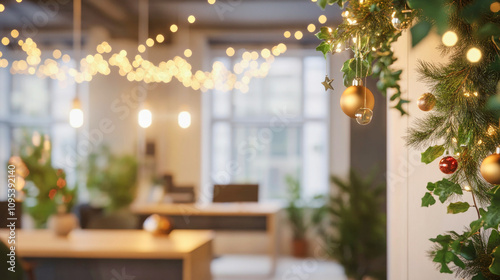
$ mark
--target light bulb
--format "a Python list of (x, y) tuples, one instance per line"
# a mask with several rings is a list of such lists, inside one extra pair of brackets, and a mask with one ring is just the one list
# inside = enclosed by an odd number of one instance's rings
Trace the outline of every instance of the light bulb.
[(73, 99), (73, 107), (69, 115), (69, 121), (70, 125), (74, 128), (78, 128), (82, 126), (84, 121), (84, 117), (80, 102), (78, 98)]
[(482, 56), (482, 53), (478, 48), (474, 47), (473, 47), (468, 50), (466, 55), (468, 60), (473, 63), (479, 62)]
[(444, 45), (449, 47), (453, 46), (457, 43), (458, 39), (458, 37), (456, 33), (452, 31), (448, 31), (444, 33), (442, 37), (442, 41)]
[(186, 111), (183, 111), (179, 113), (178, 118), (178, 123), (181, 128), (188, 128), (191, 124), (191, 117), (190, 113)]
[(139, 125), (143, 128), (148, 128), (152, 123), (152, 114), (150, 110), (146, 109), (141, 109), (143, 110), (139, 111), (138, 117), (138, 121)]

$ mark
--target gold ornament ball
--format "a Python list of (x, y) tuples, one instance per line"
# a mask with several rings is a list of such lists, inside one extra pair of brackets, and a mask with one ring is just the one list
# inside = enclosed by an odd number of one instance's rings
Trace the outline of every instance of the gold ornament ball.
[(168, 218), (157, 214), (153, 214), (146, 219), (143, 224), (143, 229), (153, 234), (154, 235), (168, 235), (173, 229), (173, 225), (172, 221)]
[[(340, 100), (340, 105), (342, 110), (345, 114), (351, 118), (356, 118), (356, 112), (361, 108), (367, 108), (373, 111), (375, 100), (374, 102), (374, 97), (371, 91), (365, 87), (361, 85), (354, 85), (347, 88), (343, 93)], [(365, 91), (366, 93), (366, 107), (365, 104)]]
[(434, 95), (430, 93), (426, 93), (422, 95), (421, 95), (417, 101), (417, 105), (421, 111), (429, 111), (433, 109), (436, 103), (436, 99)]
[(480, 167), (480, 171), (482, 176), (485, 180), (491, 184), (496, 185), (500, 185), (500, 154), (492, 154), (484, 159)]

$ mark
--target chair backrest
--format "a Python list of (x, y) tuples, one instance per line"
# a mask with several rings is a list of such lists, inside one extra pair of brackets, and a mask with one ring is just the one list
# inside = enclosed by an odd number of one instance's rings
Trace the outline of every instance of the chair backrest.
[(214, 185), (213, 192), (213, 202), (258, 202), (259, 192), (259, 184), (228, 184), (226, 185)]

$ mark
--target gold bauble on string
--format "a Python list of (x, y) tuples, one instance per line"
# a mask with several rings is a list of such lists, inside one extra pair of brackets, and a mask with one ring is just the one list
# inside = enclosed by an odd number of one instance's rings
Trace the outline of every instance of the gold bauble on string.
[[(374, 97), (371, 91), (362, 85), (361, 79), (355, 79), (353, 82), (353, 86), (348, 87), (343, 93), (340, 100), (340, 105), (342, 110), (345, 114), (351, 118), (356, 118), (356, 112), (361, 108), (367, 108), (373, 111), (375, 100), (374, 102)], [(365, 92), (366, 94), (366, 107), (365, 104)]]
[(173, 225), (172, 221), (168, 218), (157, 214), (153, 214), (147, 218), (146, 219), (143, 224), (143, 229), (153, 234), (154, 235), (168, 235), (173, 229)]
[(500, 185), (500, 147), (497, 147), (496, 152), (496, 153), (489, 156), (485, 158), (481, 164), (480, 169), (481, 174), (484, 179), (491, 184), (496, 185)]
[(430, 93), (424, 93), (418, 98), (417, 102), (417, 106), (418, 106), (420, 110), (425, 111), (429, 111), (433, 109), (436, 103), (436, 99), (434, 95)]

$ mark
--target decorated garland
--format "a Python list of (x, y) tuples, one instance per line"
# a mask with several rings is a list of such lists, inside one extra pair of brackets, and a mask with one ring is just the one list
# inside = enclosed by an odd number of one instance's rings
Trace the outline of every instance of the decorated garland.
[[(396, 59), (390, 45), (401, 35), (401, 31), (410, 26), (415, 13), (409, 9), (404, 0), (384, 0), (370, 1), (366, 0), (356, 1), (336, 0), (324, 0), (317, 3), (324, 9), (328, 5), (338, 4), (342, 9), (347, 2), (347, 5), (342, 13), (343, 21), (336, 29), (324, 26), (316, 35), (322, 41), (316, 49), (322, 52), (326, 57), (328, 53), (334, 54), (351, 49), (355, 54), (354, 58), (345, 61), (342, 68), (344, 85), (348, 87), (360, 83), (355, 81), (371, 76), (378, 78), (377, 88), (385, 95), (388, 89), (394, 89), (390, 100), (396, 102), (395, 108), (400, 111), (402, 115), (407, 114), (401, 105), (409, 102), (401, 97), (401, 91), (398, 83), (402, 71), (390, 69)], [(345, 113), (352, 118), (351, 114)]]
[(401, 71), (391, 71), (389, 67), (395, 59), (389, 45), (400, 36), (399, 30), (408, 26), (417, 13), (409, 10), (406, 4), (418, 11), (418, 22), (411, 29), (413, 46), (417, 44), (434, 28), (442, 37), (443, 44), (439, 49), (451, 59), (447, 64), (420, 63), (419, 70), (422, 78), (426, 80), (432, 88), (432, 92), (423, 94), (417, 101), (417, 107), (426, 112), (425, 117), (414, 121), (407, 137), (408, 146), (424, 150), (421, 161), (429, 164), (439, 159), (438, 167), (446, 177), (436, 182), (428, 182), (422, 201), (422, 207), (428, 207), (439, 201), (447, 206), (447, 213), (454, 214), (473, 211), (477, 214), (477, 220), (464, 222), (468, 229), (461, 233), (451, 231), (430, 239), (434, 244), (430, 254), (442, 273), (454, 273), (460, 278), (476, 280), (489, 279), (500, 279), (500, 130), (499, 126), (500, 108), (500, 2), (493, 0), (411, 0), (408, 4), (403, 1), (373, 0), (346, 1), (342, 0), (324, 0), (319, 2), (323, 8), (328, 4), (337, 4), (342, 7), (348, 2), (344, 15), (344, 22), (334, 30), (325, 27), (316, 35), (323, 41), (317, 48), (325, 54), (342, 50), (342, 44), (357, 36), (361, 36), (360, 45), (349, 46), (355, 50), (355, 57), (345, 62), (342, 70), (346, 87), (354, 79), (353, 67), (360, 58), (364, 69), (360, 77), (371, 75), (379, 77), (378, 87), (384, 92), (387, 88), (395, 88), (396, 92), (391, 99), (399, 101), (395, 107), (404, 114), (401, 104), (408, 102), (400, 97), (401, 93), (397, 84)]

